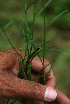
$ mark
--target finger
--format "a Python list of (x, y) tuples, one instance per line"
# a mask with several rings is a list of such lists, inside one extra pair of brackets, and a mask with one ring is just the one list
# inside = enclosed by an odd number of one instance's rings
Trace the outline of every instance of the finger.
[(50, 87), (46, 86), (47, 85), (42, 85), (38, 83), (31, 81), (18, 78), (16, 76), (7, 74), (4, 75), (4, 73), (0, 75), (0, 83), (1, 81), (0, 86), (0, 100), (2, 100), (10, 98), (18, 98), (16, 97), (20, 98), (35, 99), (33, 100), (47, 101), (45, 102), (49, 101), (49, 102), (54, 100), (55, 99), (57, 95), (55, 90)]
[(48, 104), (70, 104), (70, 101), (67, 97), (61, 90), (56, 87), (56, 89), (55, 89), (57, 93), (57, 98), (52, 102), (48, 102)]
[(20, 59), (18, 55), (6, 52), (0, 52), (0, 70), (4, 72), (8, 73), (12, 72), (13, 74), (17, 75), (17, 74), (19, 70), (20, 64), (19, 66)]
[[(32, 81), (21, 79), (17, 78), (19, 79), (13, 81), (14, 84), (13, 84), (12, 88), (13, 92), (11, 91), (13, 97), (21, 97), (22, 98), (23, 97), (24, 98), (36, 100), (44, 101), (48, 102), (49, 100), (49, 102), (54, 100), (56, 98), (57, 94), (55, 90), (50, 87), (49, 87), (45, 85), (40, 84), (33, 81)], [(16, 93), (13, 93), (14, 92)]]
[[(28, 74), (27, 78), (29, 81), (30, 79), (33, 80), (34, 78), (35, 80), (34, 80), (35, 82), (40, 82), (41, 81), (41, 78), (35, 79), (37, 77), (37, 74), (35, 72), (31, 72), (31, 76), (30, 76), (30, 73)], [(30, 78), (31, 77), (31, 78)]]
[(70, 101), (67, 97), (61, 90), (56, 87), (57, 97), (55, 101), (53, 101), (57, 103), (55, 104), (70, 104)]
[[(5, 71), (9, 73), (11, 72), (17, 76), (18, 73), (20, 68), (20, 58), (22, 58), (18, 55), (17, 54), (14, 50), (13, 48), (9, 48), (11, 49), (6, 49), (2, 51), (4, 52), (0, 52), (0, 69), (5, 69), (2, 71)], [(22, 51), (23, 57), (25, 55), (25, 51)], [(18, 53), (21, 54), (21, 52), (16, 49), (18, 48), (15, 48)]]
[[(38, 56), (34, 57), (33, 61), (32, 61), (32, 70), (35, 71), (36, 73), (39, 73), (43, 69), (43, 66), (41, 61)], [(53, 69), (51, 69), (50, 73), (51, 75), (46, 78), (46, 85), (52, 87), (52, 88), (55, 88), (56, 85), (56, 78)], [(44, 70), (44, 73), (46, 74), (46, 73), (48, 73), (48, 71), (50, 70), (51, 66), (47, 60), (44, 60), (44, 67), (46, 67)], [(43, 60), (43, 58), (41, 58)], [(47, 65), (48, 65), (48, 66)], [(46, 66), (47, 66), (47, 67)]]

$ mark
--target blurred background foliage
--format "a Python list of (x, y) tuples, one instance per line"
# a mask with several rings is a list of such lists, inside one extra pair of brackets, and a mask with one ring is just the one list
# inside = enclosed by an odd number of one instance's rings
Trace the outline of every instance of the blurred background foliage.
[[(47, 31), (46, 37), (46, 41), (54, 40), (49, 43), (45, 45), (48, 47), (50, 47), (54, 49), (62, 49), (65, 45), (67, 43), (70, 41), (70, 0), (52, 0), (52, 1), (47, 7), (45, 11), (46, 11), (46, 25), (47, 25), (59, 14), (65, 10), (69, 10), (65, 13), (59, 18), (57, 18), (62, 20), (60, 21), (59, 21), (55, 24), (52, 25)], [(24, 4), (23, 0), (0, 0), (0, 20), (3, 26), (5, 26), (10, 20), (11, 19), (20, 29), (25, 31), (25, 23), (24, 21), (25, 17), (24, 8)], [(69, 43), (65, 49), (67, 51), (69, 51), (69, 52), (62, 52), (62, 53), (55, 64), (53, 68), (57, 79), (57, 85), (70, 99), (70, 43)], [(23, 47), (21, 48), (25, 49), (25, 43), (23, 34), (13, 26), (15, 25), (11, 24), (7, 29), (6, 27), (6, 31), (11, 41), (15, 48), (16, 47)], [(43, 44), (43, 13), (41, 13), (37, 18), (35, 23), (34, 38), (34, 44), (39, 46), (39, 45)], [(0, 29), (0, 51), (6, 48), (11, 48), (11, 47), (1, 28)], [(60, 52), (55, 50), (55, 51), (47, 49), (46, 48), (46, 53), (45, 58), (49, 60), (50, 62), (54, 62)], [(29, 28), (30, 28), (32, 24), (33, 14), (33, 5), (29, 8), (28, 13), (28, 22)], [(37, 13), (42, 7), (42, 1), (40, 0), (39, 1), (37, 9)], [(27, 6), (32, 2), (34, 1), (32, 0), (26, 0)], [(48, 0), (46, 0), (47, 3)], [(63, 18), (65, 19), (60, 19)], [(42, 57), (42, 54), (41, 55)]]

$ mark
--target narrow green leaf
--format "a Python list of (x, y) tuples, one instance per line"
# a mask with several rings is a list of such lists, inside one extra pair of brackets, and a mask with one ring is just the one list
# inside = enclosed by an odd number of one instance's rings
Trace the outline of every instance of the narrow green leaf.
[[(49, 41), (45, 42), (45, 44), (49, 43), (50, 42), (54, 40)], [(44, 44), (40, 45), (43, 46), (44, 46)]]
[[(43, 72), (43, 68), (36, 77), (37, 78), (32, 79), (32, 81), (34, 81), (39, 78), (43, 77), (44, 76), (40, 74)], [(50, 64), (53, 62), (50, 63), (44, 67), (44, 69)], [(46, 72), (45, 76), (47, 74)]]
[(8, 36), (1, 23), (0, 21), (0, 26), (5, 35), (11, 46), (17, 54), (17, 55), (22, 56), (22, 55), (18, 53), (16, 49), (15, 49)]
[(18, 97), (11, 103), (9, 104), (13, 104), (17, 101)]
[(24, 21), (26, 25), (27, 29), (27, 30), (28, 42), (30, 38), (30, 30), (28, 24)]
[(68, 11), (66, 10), (64, 11), (57, 16), (53, 19), (52, 23), (63, 14)]
[[(70, 52), (70, 51), (63, 50), (51, 48), (52, 47), (45, 47), (45, 49), (48, 49), (54, 51), (61, 51), (66, 52)], [(44, 47), (40, 46), (34, 46), (37, 48), (44, 49)]]
[[(37, 54), (37, 52), (35, 45), (34, 45), (32, 40), (29, 40), (32, 47)], [(38, 56), (41, 61), (42, 61), (39, 54), (36, 55)]]
[(15, 23), (11, 20), (10, 20), (13, 25), (21, 32), (24, 34), (25, 33), (21, 31), (16, 25), (17, 24), (13, 24)]
[[(27, 11), (35, 2), (34, 0), (27, 8)], [(40, 0), (35, 1), (38, 3), (39, 1)]]
[[(47, 74), (49, 74), (52, 68), (58, 59), (62, 52), (63, 51), (61, 51), (56, 59), (52, 65), (50, 69)], [(64, 50), (66, 47), (70, 42), (70, 40), (63, 48), (62, 50)]]
[(53, 22), (53, 24), (54, 24), (67, 18), (70, 18), (70, 16), (66, 16), (68, 17), (64, 17), (60, 19)]
[(31, 31), (32, 29), (31, 34), (32, 32), (32, 40), (33, 40), (34, 28), (35, 20), (37, 9), (37, 5), (36, 1), (38, 0), (35, 0), (34, 7), (33, 18), (32, 27)]
[(42, 12), (45, 7), (46, 8), (52, 0), (49, 0), (45, 6), (44, 7), (44, 8), (42, 8), (38, 14), (37, 13), (36, 17), (40, 15)]
[(8, 36), (3, 27), (0, 21), (0, 26), (5, 35), (9, 42), (12, 47), (18, 55), (20, 55), (16, 50), (12, 44), (9, 38), (8, 37)]
[(26, 48), (27, 46), (27, 41), (25, 33), (24, 35), (25, 42)]
[(43, 70), (43, 68), (36, 77), (37, 78), (32, 79), (32, 81), (36, 81), (35, 80), (42, 77), (44, 75), (41, 75), (41, 74)]
[(40, 48), (37, 48), (36, 51), (35, 51), (31, 54), (29, 56), (27, 60), (27, 63), (29, 63), (30, 59), (33, 59)]
[(8, 99), (6, 104), (8, 104), (10, 100), (10, 98)]
[(4, 29), (5, 29), (12, 24), (12, 21), (11, 21), (5, 25)]
[(27, 77), (24, 70), (24, 62), (25, 62), (23, 58), (22, 59), (21, 61), (20, 59), (20, 65), (21, 63), (20, 71), (21, 69), (25, 80), (27, 80)]
[(27, 7), (27, 11), (31, 6), (32, 5), (36, 2), (34, 1)]

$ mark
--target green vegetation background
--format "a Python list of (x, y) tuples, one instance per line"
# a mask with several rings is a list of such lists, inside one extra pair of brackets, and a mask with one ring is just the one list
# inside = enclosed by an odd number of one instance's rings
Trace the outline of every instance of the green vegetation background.
[[(46, 11), (46, 21), (47, 19), (46, 25), (48, 25), (54, 18), (55, 17), (60, 13), (67, 9), (67, 10), (69, 10), (58, 19), (66, 17), (68, 17), (64, 19), (51, 26), (47, 31), (46, 41), (53, 40), (53, 41), (47, 44), (47, 47), (50, 47), (54, 49), (62, 49), (65, 45), (66, 43), (70, 41), (70, 8), (70, 0), (52, 0), (52, 2), (47, 6)], [(25, 16), (24, 11), (24, 5), (23, 0), (0, 0), (0, 20), (4, 27), (10, 20), (11, 19), (21, 30), (25, 30), (25, 24), (24, 20)], [(70, 99), (70, 52), (62, 52), (62, 53), (55, 64), (53, 68), (57, 79), (57, 85)], [(15, 47), (22, 47), (25, 51), (25, 44), (23, 34), (15, 28), (13, 24), (11, 24), (6, 30), (7, 34), (14, 46)], [(35, 24), (34, 39), (34, 43), (35, 45), (39, 45), (43, 44), (43, 13), (41, 13), (38, 17)], [(0, 27), (0, 51), (4, 49), (9, 48), (11, 47), (3, 32), (2, 31)], [(60, 52), (59, 51), (55, 51), (47, 49), (46, 52), (45, 58), (49, 60), (50, 62), (55, 61), (55, 60)], [(33, 16), (33, 7), (32, 5), (28, 11), (28, 21), (29, 27), (31, 27)], [(38, 5), (38, 11), (42, 8), (41, 0), (40, 1)], [(70, 51), (70, 45), (69, 43), (65, 49), (65, 50)], [(25, 0), (27, 1), (27, 5), (28, 5), (34, 0)]]

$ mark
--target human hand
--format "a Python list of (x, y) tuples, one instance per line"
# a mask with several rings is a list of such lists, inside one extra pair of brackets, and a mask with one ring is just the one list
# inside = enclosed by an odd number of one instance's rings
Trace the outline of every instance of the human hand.
[[(54, 90), (56, 86), (56, 78), (52, 69), (51, 69), (50, 73), (51, 75), (47, 77), (46, 81), (46, 85), (43, 85), (39, 83), (37, 83), (38, 81), (37, 79), (36, 82), (22, 79), (18, 78), (17, 75), (19, 71), (20, 65), (20, 56), (19, 56), (16, 54), (4, 52), (0, 52), (0, 100), (11, 98), (13, 98), (13, 99), (18, 97), (19, 98), (24, 98), (43, 101), (48, 102), (50, 102), (56, 99), (57, 94), (55, 90)], [(32, 74), (33, 77), (42, 70), (43, 67), (41, 62), (39, 58), (36, 56), (37, 57), (33, 57), (35, 58), (33, 59), (31, 67), (33, 71)], [(44, 60), (44, 66), (45, 66), (48, 65), (45, 69), (44, 70), (45, 75), (49, 70), (50, 68), (49, 62), (46, 60)], [(12, 49), (8, 49), (6, 50), (3, 51), (14, 52), (16, 52)], [(23, 51), (22, 54), (25, 55), (25, 51)], [(20, 53), (19, 50), (18, 52)], [(29, 79), (29, 74), (28, 77)]]
[(48, 101), (48, 104), (70, 104), (70, 101), (67, 97), (61, 90), (56, 87), (55, 89), (57, 93), (57, 98), (53, 101), (49, 103)]

